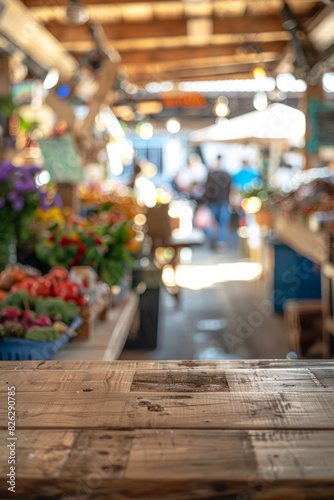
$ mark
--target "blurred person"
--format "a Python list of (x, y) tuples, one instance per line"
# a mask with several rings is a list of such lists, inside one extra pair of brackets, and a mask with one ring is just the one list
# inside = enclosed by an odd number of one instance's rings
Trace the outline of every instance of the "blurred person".
[(293, 175), (293, 170), (291, 165), (286, 163), (281, 163), (278, 169), (276, 170), (274, 178), (275, 183), (275, 187), (282, 188), (288, 184), (291, 179)]
[(209, 232), (209, 236), (211, 240), (211, 246), (219, 250), (223, 250), (226, 248), (229, 235), (229, 226), (230, 218), (229, 199), (231, 184), (231, 177), (221, 166), (221, 156), (218, 155), (217, 160), (211, 167), (206, 180), (203, 200), (210, 210), (215, 221), (216, 221), (216, 225)]
[(128, 185), (128, 187), (133, 188), (135, 187), (135, 183), (136, 179), (142, 175), (141, 160), (134, 160), (133, 165), (133, 170), (132, 177)]
[(175, 177), (174, 181), (176, 188), (178, 191), (196, 199), (203, 195), (204, 189), (204, 184), (208, 175), (208, 171), (206, 167), (202, 162), (200, 157), (197, 153), (190, 156), (186, 167), (179, 172)]
[(211, 170), (215, 170), (218, 169), (218, 170), (222, 168), (222, 155), (218, 154), (216, 157), (215, 161), (213, 162)]
[(248, 185), (249, 185), (256, 179), (260, 179), (260, 175), (256, 172), (252, 168), (247, 160), (243, 160), (241, 168), (237, 173), (232, 176), (232, 180), (233, 188), (241, 192), (247, 190)]

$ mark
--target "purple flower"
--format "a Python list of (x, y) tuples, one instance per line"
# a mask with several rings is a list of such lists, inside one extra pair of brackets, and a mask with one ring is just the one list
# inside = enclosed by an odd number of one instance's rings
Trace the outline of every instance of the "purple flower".
[(22, 210), (24, 202), (23, 198), (19, 193), (15, 192), (11, 192), (8, 196), (8, 200), (12, 202), (12, 205), (15, 211), (19, 211)]
[(40, 168), (36, 166), (32, 166), (30, 167), (24, 169), (24, 170), (29, 172), (29, 174), (33, 176), (37, 173), (41, 171), (41, 168)]
[(48, 192), (46, 191), (40, 191), (40, 204), (43, 211), (47, 211), (50, 207), (50, 205), (48, 202)]
[(4, 182), (8, 181), (14, 172), (16, 168), (11, 162), (7, 161), (3, 161), (0, 165), (0, 182)]
[(49, 192), (47, 191), (41, 191), (39, 192), (40, 196), (40, 201), (41, 207), (43, 211), (47, 211), (50, 208), (56, 206), (59, 208), (62, 208), (62, 202), (60, 196), (56, 193), (50, 203), (49, 198)]
[(56, 193), (53, 200), (53, 205), (56, 206), (61, 209), (62, 207), (63, 209), (63, 204), (61, 199), (58, 193)]
[(16, 177), (13, 182), (13, 187), (16, 191), (20, 193), (24, 193), (34, 191), (36, 190), (36, 187), (34, 179), (30, 176), (24, 174)]

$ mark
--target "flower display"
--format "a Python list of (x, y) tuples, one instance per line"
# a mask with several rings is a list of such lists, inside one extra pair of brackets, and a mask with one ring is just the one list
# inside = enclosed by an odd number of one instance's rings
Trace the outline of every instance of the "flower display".
[(76, 216), (72, 216), (67, 219), (65, 224), (56, 224), (48, 230), (43, 241), (37, 246), (37, 254), (40, 259), (52, 266), (62, 266), (68, 268), (84, 265), (93, 267), (97, 272), (102, 280), (112, 287), (124, 276), (127, 265), (131, 267), (134, 261), (132, 253), (136, 249), (130, 241), (135, 241), (136, 232), (132, 230), (125, 215), (106, 210), (92, 216), (90, 220)]
[(41, 169), (35, 166), (25, 166), (17, 167), (7, 160), (0, 163), (0, 242), (7, 244), (14, 240), (16, 244), (18, 257), (20, 258), (22, 254), (29, 249), (28, 243), (31, 239), (34, 231), (35, 212), (40, 206), (42, 210), (47, 210), (54, 206), (55, 202), (59, 205), (60, 199), (56, 196), (49, 197), (47, 188), (40, 188), (36, 185), (35, 176)]

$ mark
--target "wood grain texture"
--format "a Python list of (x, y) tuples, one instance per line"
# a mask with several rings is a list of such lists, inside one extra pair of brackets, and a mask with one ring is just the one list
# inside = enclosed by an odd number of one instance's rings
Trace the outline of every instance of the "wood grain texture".
[(201, 361), (186, 360), (164, 361), (154, 361), (146, 360), (138, 361), (120, 360), (107, 362), (93, 361), (94, 362), (86, 361), (0, 361), (0, 369), (5, 371), (12, 370), (88, 370), (96, 371), (115, 370), (141, 370), (145, 371), (150, 370), (163, 370), (184, 368), (192, 370), (198, 369), (203, 370), (248, 369), (253, 369), (257, 368), (266, 369), (278, 369), (285, 370), (289, 368), (295, 369), (304, 368), (324, 368), (333, 369), (333, 361), (311, 360), (245, 360)]
[(16, 385), (16, 389), (21, 393), (28, 392), (76, 392), (90, 388), (95, 391), (102, 392), (160, 392), (226, 392), (254, 392), (258, 393), (279, 392), (334, 392), (334, 372), (327, 368), (311, 368), (289, 369), (284, 370), (267, 368), (249, 369), (203, 370), (199, 369), (191, 370), (152, 370), (148, 371), (127, 369), (121, 370), (114, 369), (96, 370), (43, 370), (43, 376), (35, 375), (40, 371), (24, 370), (0, 371), (0, 392), (7, 392), (6, 386)]
[[(85, 493), (87, 498), (191, 499), (196, 498), (208, 499), (215, 498), (240, 500), (244, 498), (264, 498), (273, 500), (310, 499), (330, 499), (334, 491), (333, 465), (334, 457), (334, 431), (225, 431), (167, 430), (124, 431), (37, 431), (18, 431), (17, 435), (20, 448), (19, 470), (17, 478), (19, 498), (25, 499), (34, 498), (37, 486), (39, 498), (69, 498), (64, 493), (74, 498)], [(1, 480), (6, 472), (5, 457), (0, 457)], [(0, 494), (2, 499), (7, 497), (2, 480)]]
[(101, 392), (129, 392), (131, 387), (133, 377), (135, 372), (114, 370), (106, 371), (91, 371), (87, 370), (79, 371), (63, 370), (47, 371), (43, 372), (43, 377), (36, 377), (36, 372), (23, 370), (22, 371), (4, 372), (0, 372), (0, 392), (7, 392), (7, 386), (15, 386), (18, 393), (43, 392), (77, 392), (81, 391), (86, 392), (96, 391)]
[(211, 372), (198, 371), (194, 372), (179, 370), (169, 371), (155, 371), (145, 372), (141, 371), (135, 372), (131, 388), (131, 392), (196, 392), (220, 392), (229, 390), (225, 372)]
[[(55, 392), (29, 392), (17, 394), (17, 417), (16, 424), (18, 429), (68, 428), (79, 429), (84, 425), (85, 428), (116, 429), (154, 428), (193, 429), (290, 429), (334, 429), (334, 394), (323, 392), (258, 393), (254, 392), (244, 393), (183, 393), (171, 392), (167, 394), (155, 393), (110, 393), (80, 390), (76, 392), (59, 392), (55, 398)], [(7, 427), (6, 394), (0, 393), (0, 427)]]
[[(22, 500), (39, 499), (67, 500), (82, 498), (89, 500), (122, 499), (163, 500), (334, 500), (334, 362), (264, 361), (194, 362), (186, 361), (148, 362), (2, 362), (0, 370), (0, 445), (4, 450), (8, 441), (7, 386), (16, 386), (17, 487), (15, 497)], [(12, 498), (12, 493), (7, 491), (6, 478), (8, 472), (7, 453), (0, 453), (0, 498)]]

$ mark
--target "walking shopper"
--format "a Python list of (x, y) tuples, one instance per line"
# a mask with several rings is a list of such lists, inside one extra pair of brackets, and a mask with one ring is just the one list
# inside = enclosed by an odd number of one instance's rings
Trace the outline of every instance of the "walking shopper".
[(223, 169), (221, 169), (221, 158), (219, 154), (217, 160), (211, 167), (205, 184), (204, 201), (211, 211), (217, 225), (209, 231), (209, 235), (211, 242), (211, 246), (220, 250), (226, 249), (229, 232), (230, 213), (229, 204), (229, 198), (231, 183), (231, 176)]

